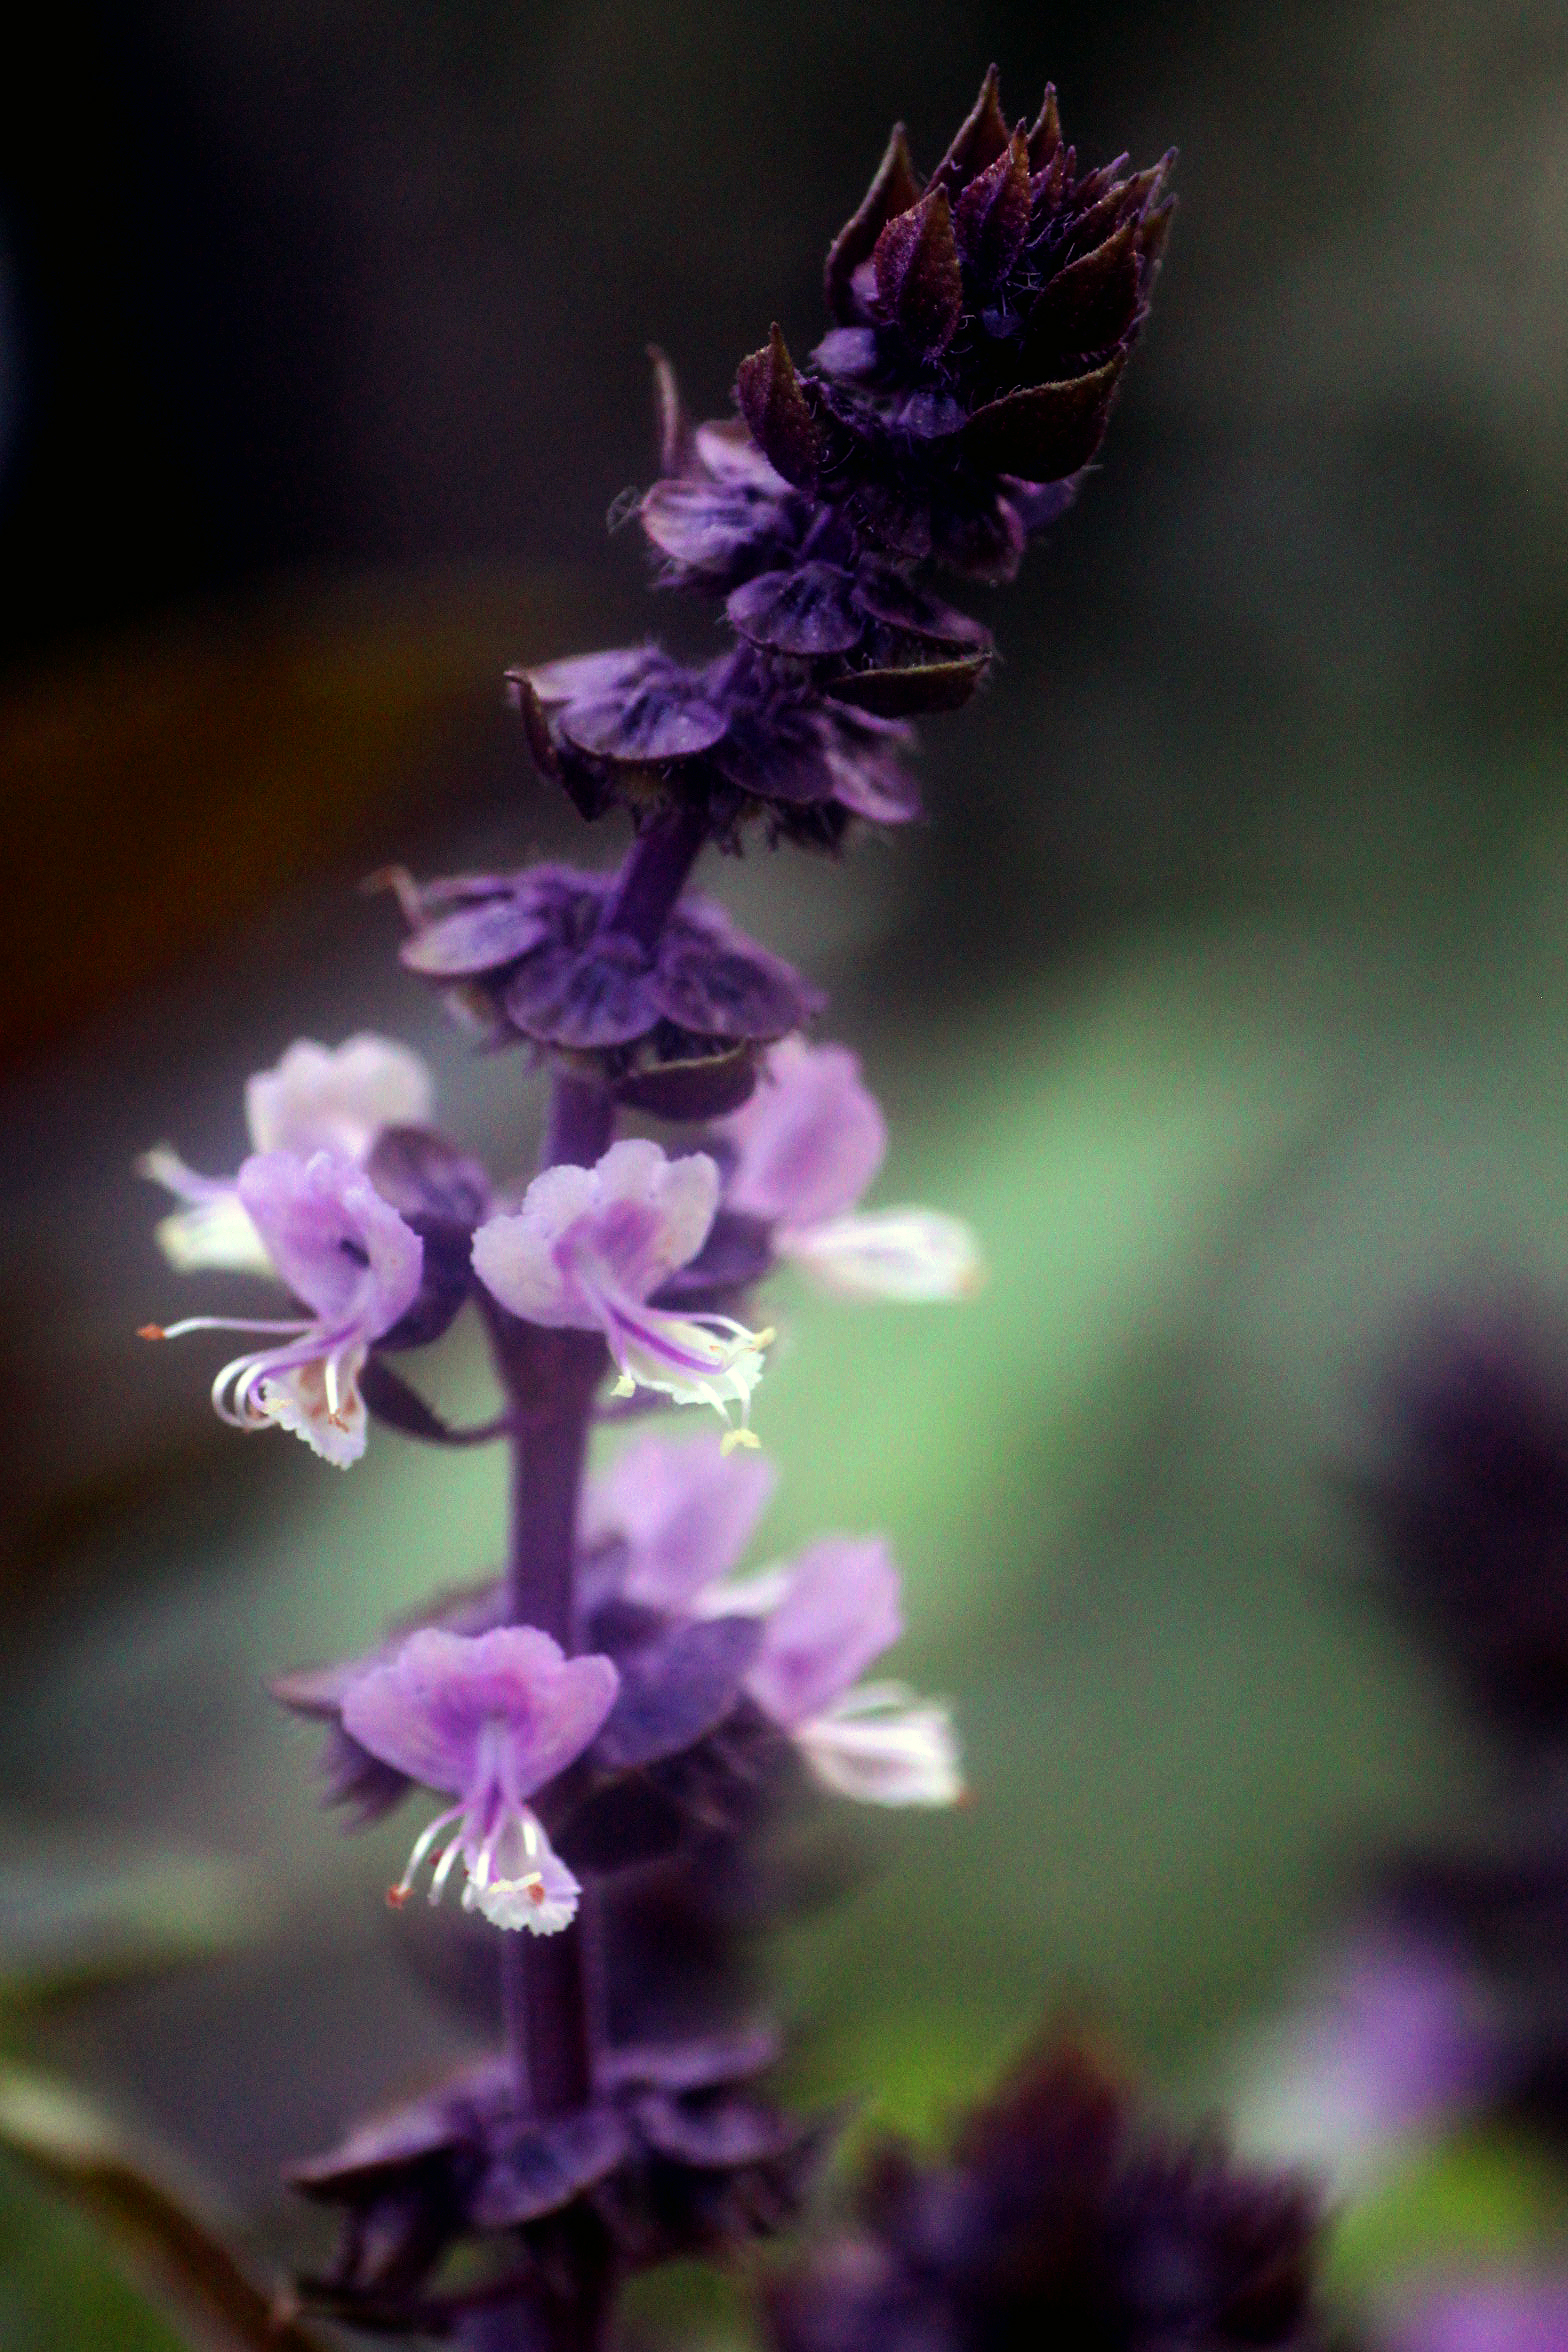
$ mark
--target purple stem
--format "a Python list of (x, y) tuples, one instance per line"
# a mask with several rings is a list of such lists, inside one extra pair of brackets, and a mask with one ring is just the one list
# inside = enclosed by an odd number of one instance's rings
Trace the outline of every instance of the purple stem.
[[(603, 1370), (604, 1348), (598, 1333), (544, 1330), (495, 1311), (489, 1315), (492, 1345), (513, 1422), (510, 1529), (507, 1571), (510, 1622), (535, 1625), (570, 1651), (574, 1646), (575, 1531), (594, 1393)], [(586, 2104), (592, 2091), (593, 2052), (578, 1924), (548, 1939), (509, 1934), (502, 1944), (503, 2004), (519, 2092), (541, 2116), (570, 2112)]]
[(581, 1076), (559, 1069), (553, 1081), (547, 1126), (541, 1154), (541, 1169), (565, 1163), (591, 1168), (602, 1155), (613, 1135), (615, 1107), (608, 1089), (596, 1075)]
[[(569, 1651), (576, 1645), (574, 1582), (576, 1529), (594, 1397), (605, 1362), (600, 1335), (530, 1327), (496, 1310), (487, 1316), (512, 1425), (512, 1479), (507, 1577), (510, 1621), (538, 1626)], [(592, 2097), (596, 2035), (590, 1987), (595, 1957), (587, 1951), (593, 1907), (586, 1896), (577, 1922), (549, 1939), (510, 1935), (503, 1941), (503, 2007), (519, 2090), (540, 2116), (569, 2113)], [(683, 808), (650, 828), (634, 842), (604, 922), (653, 951), (707, 836), (702, 812)], [(555, 1075), (541, 1165), (593, 1165), (609, 1145), (616, 1125), (613, 1098), (599, 1077), (560, 1068)]]
[(603, 918), (602, 928), (634, 939), (651, 955), (707, 838), (707, 813), (696, 804), (678, 807), (638, 836), (625, 862), (617, 891)]

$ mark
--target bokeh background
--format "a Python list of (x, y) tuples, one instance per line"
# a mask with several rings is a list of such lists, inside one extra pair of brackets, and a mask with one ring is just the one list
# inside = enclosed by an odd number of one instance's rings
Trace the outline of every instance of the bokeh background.
[[(1465, 1818), (1476, 1762), (1442, 1692), (1370, 1599), (1352, 1486), (1382, 1365), (1434, 1299), (1563, 1292), (1568, 1269), (1568, 18), (1554, 0), (1218, 0), (1213, 7), (496, 0), (169, 1), (36, 12), (32, 64), (0, 98), (0, 764), (8, 842), (0, 962), (0, 2042), (181, 2165), (262, 2268), (321, 2248), (276, 2171), (455, 2046), (378, 1901), (402, 1829), (352, 1844), (314, 1813), (307, 1741), (265, 1701), (264, 1675), (362, 1641), (392, 1608), (486, 1570), (499, 1541), (501, 1465), (381, 1440), (346, 1481), (281, 1439), (240, 1446), (206, 1412), (201, 1363), (133, 1340), (147, 1316), (222, 1301), (161, 1267), (133, 1157), (160, 1137), (220, 1169), (241, 1151), (240, 1082), (294, 1037), (391, 1028), (436, 1063), (447, 1118), (502, 1166), (527, 1163), (539, 1106), (518, 1062), (475, 1063), (393, 961), (394, 920), (360, 877), (394, 859), (426, 871), (552, 851), (609, 859), (532, 776), (500, 704), (499, 670), (645, 629), (640, 554), (604, 517), (654, 467), (644, 345), (656, 336), (707, 413), (776, 315), (797, 349), (818, 329), (820, 257), (901, 113), (929, 164), (994, 56), (1015, 113), (1053, 76), (1081, 152), (1181, 150), (1182, 209), (1150, 331), (1087, 495), (992, 613), (1006, 661), (981, 705), (927, 731), (928, 827), (830, 864), (753, 857), (708, 875), (751, 928), (820, 975), (895, 1124), (882, 1198), (929, 1198), (975, 1220), (993, 1273), (964, 1313), (826, 1309), (794, 1295), (758, 1424), (785, 1471), (768, 1550), (832, 1523), (891, 1531), (908, 1573), (907, 1672), (960, 1707), (977, 1801), (953, 1821), (856, 1825), (867, 1873), (854, 1894), (784, 1935), (773, 1957), (803, 2093), (859, 2096), (879, 2119), (933, 2128), (1055, 2007), (1086, 2015), (1190, 2108), (1219, 2095), (1391, 1841)], [(1537, 2151), (1491, 2149), (1403, 2175), (1348, 2213), (1336, 2261), (1351, 2297), (1440, 2255), (1551, 2249), (1565, 2200)], [(0, 2165), (0, 2343), (171, 2346), (88, 2222), (14, 2161)], [(479, 1405), (483, 1367), (459, 1334), (431, 1376), (455, 1407)]]

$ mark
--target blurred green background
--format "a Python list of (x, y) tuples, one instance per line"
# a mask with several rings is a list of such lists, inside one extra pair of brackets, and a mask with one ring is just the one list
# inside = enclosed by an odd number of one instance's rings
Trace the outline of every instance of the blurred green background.
[[(901, 113), (929, 164), (994, 56), (1013, 112), (1057, 79), (1070, 134), (1093, 158), (1180, 143), (1182, 208), (1151, 331), (1085, 499), (987, 615), (1006, 657), (987, 700), (927, 735), (928, 828), (829, 864), (752, 857), (707, 874), (749, 927), (820, 976), (894, 1123), (880, 1199), (926, 1198), (974, 1219), (992, 1275), (962, 1312), (836, 1309), (793, 1294), (757, 1424), (785, 1473), (766, 1552), (833, 1524), (890, 1531), (908, 1575), (908, 1676), (953, 1696), (967, 1736), (976, 1803), (950, 1821), (856, 1822), (860, 1891), (782, 1937), (775, 1962), (801, 2093), (861, 2096), (873, 2117), (933, 2128), (1053, 2009), (1091, 2017), (1187, 2106), (1228, 2081), (1238, 2035), (1282, 2001), (1389, 1841), (1465, 1819), (1477, 1763), (1436, 1688), (1368, 1601), (1347, 1485), (1387, 1353), (1430, 1300), (1568, 1288), (1568, 18), (1549, 0), (1005, 7), (300, 4), (204, 10), (169, 3), (52, 16), (46, 64), (0, 97), (0, 751), (11, 885), (1, 939), (0, 2046), (175, 2154), (265, 2274), (322, 2243), (277, 2187), (278, 2166), (457, 2047), (378, 1901), (403, 1826), (354, 1844), (314, 1811), (307, 1742), (263, 1697), (266, 1674), (365, 1640), (387, 1613), (496, 1560), (502, 1465), (381, 1440), (347, 1481), (282, 1441), (240, 1446), (206, 1414), (200, 1364), (130, 1337), (174, 1302), (131, 1160), (166, 1135), (202, 1167), (235, 1162), (241, 1080), (295, 1037), (389, 1027), (430, 1054), (449, 1121), (503, 1168), (527, 1164), (539, 1097), (517, 1061), (475, 1063), (393, 964), (390, 911), (354, 887), (368, 869), (616, 854), (613, 826), (588, 837), (531, 776), (498, 702), (499, 669), (672, 622), (601, 518), (653, 465), (643, 345), (657, 335), (707, 410), (775, 315), (798, 348), (815, 334), (819, 259)], [(0, 2345), (169, 2344), (89, 2222), (14, 2161), (0, 2169)], [(1479, 2150), (1346, 2227), (1350, 2288), (1453, 2250), (1555, 2245), (1563, 2198), (1524, 2152)], [(459, 1332), (430, 1378), (458, 1406), (483, 1396), (478, 1350)]]

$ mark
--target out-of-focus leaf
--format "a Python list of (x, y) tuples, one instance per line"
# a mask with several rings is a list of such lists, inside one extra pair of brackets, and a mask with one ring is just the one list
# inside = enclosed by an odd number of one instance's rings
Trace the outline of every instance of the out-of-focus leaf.
[(1425, 2270), (1457, 2271), (1498, 2261), (1527, 2269), (1548, 2261), (1561, 2265), (1568, 2236), (1568, 2170), (1541, 2142), (1522, 2136), (1491, 2133), (1467, 2136), (1423, 2152), (1371, 2196), (1341, 2210), (1330, 2250), (1334, 2286), (1347, 2295), (1382, 2294), (1394, 2281)]
[(160, 2177), (101, 2114), (75, 2092), (36, 2075), (8, 2066), (0, 2071), (0, 2143), (47, 2184), (67, 2195), (92, 2216), (140, 2284), (175, 2314), (188, 2340), (208, 2352), (326, 2352), (322, 2338), (299, 2322), (285, 2301), (268, 2295), (249, 2278), (212, 2224), (185, 2194)]
[(115, 1870), (76, 1857), (12, 1855), (0, 1860), (0, 2006), (50, 1999), (128, 1975), (209, 1957), (250, 1936), (260, 1921), (241, 1874), (225, 1860), (184, 1854), (147, 1855)]
[(0, 2342), (7, 2352), (62, 2352), (62, 2348), (112, 2346), (112, 2352), (182, 2352), (182, 2342), (165, 2317), (140, 2296), (109, 2253), (93, 2220), (46, 2188), (21, 2164), (0, 2150)]

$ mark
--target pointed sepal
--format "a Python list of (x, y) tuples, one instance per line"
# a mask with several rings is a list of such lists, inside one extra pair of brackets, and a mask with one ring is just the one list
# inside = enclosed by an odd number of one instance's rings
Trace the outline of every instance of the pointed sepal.
[(917, 202), (921, 192), (903, 125), (895, 125), (886, 150), (864, 200), (830, 246), (825, 269), (825, 292), (830, 313), (842, 324), (857, 324), (860, 315), (852, 295), (852, 279), (859, 266), (870, 257), (878, 238), (888, 221)]
[(986, 73), (977, 100), (933, 173), (930, 184), (957, 190), (995, 161), (1010, 145), (1011, 129), (1000, 105), (999, 70), (994, 63)]
[(911, 349), (924, 356), (934, 356), (948, 347), (963, 310), (963, 281), (950, 203), (946, 188), (935, 188), (907, 211), (890, 222), (878, 238), (873, 257), (878, 296), (885, 316), (895, 324)]
[(1062, 144), (1060, 119), (1055, 84), (1047, 84), (1039, 114), (1026, 135), (1031, 173), (1039, 174), (1050, 167)]
[(809, 491), (815, 488), (821, 452), (818, 429), (779, 326), (773, 325), (768, 344), (741, 362), (735, 386), (740, 407), (751, 433), (778, 473), (797, 487)]
[(955, 226), (958, 248), (966, 265), (987, 285), (997, 284), (1008, 274), (1017, 258), (1030, 226), (1031, 196), (1027, 142), (1021, 130), (1015, 133), (1009, 147), (969, 183), (958, 201)]
[(1126, 359), (1119, 352), (1101, 367), (1085, 375), (1017, 391), (974, 411), (962, 436), (966, 455), (986, 472), (1013, 474), (1028, 482), (1053, 482), (1076, 472), (1095, 455), (1104, 433), (1113, 396)]

